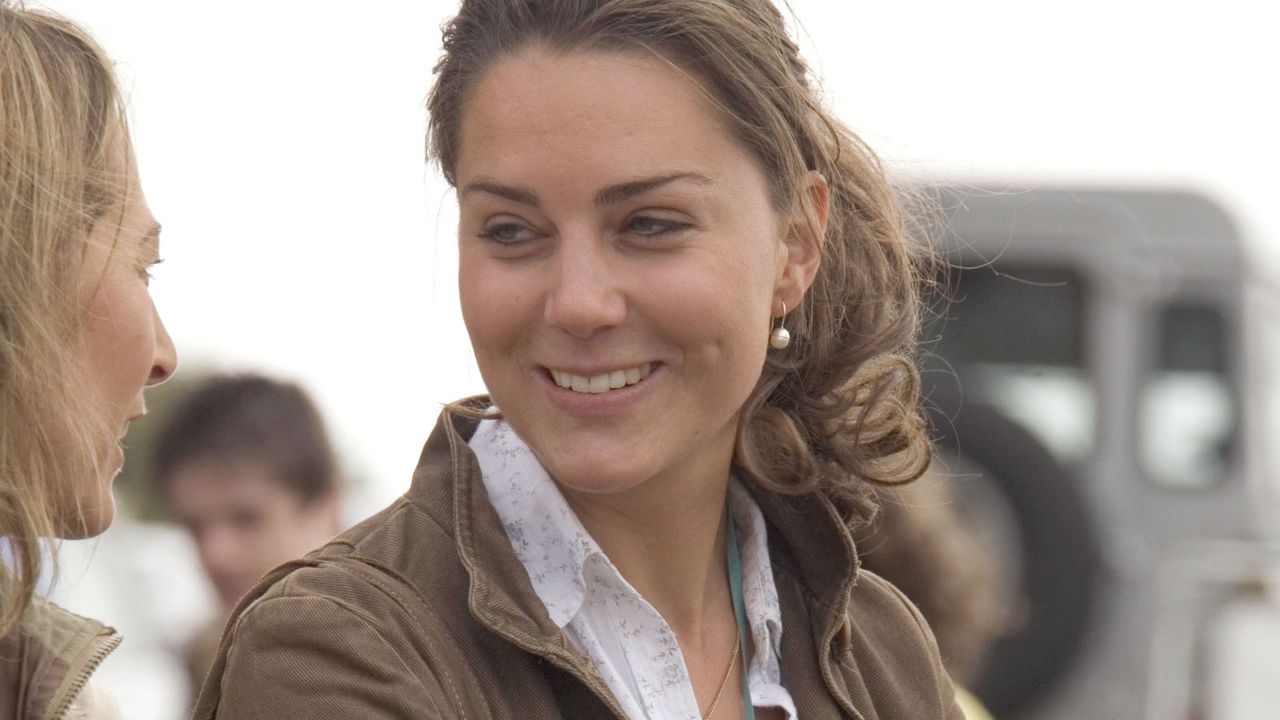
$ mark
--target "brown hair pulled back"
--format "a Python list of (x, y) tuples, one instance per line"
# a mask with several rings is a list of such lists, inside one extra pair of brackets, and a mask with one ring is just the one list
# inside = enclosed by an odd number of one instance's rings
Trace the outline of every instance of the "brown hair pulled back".
[(917, 478), (928, 466), (931, 448), (917, 406), (918, 378), (912, 362), (927, 251), (908, 238), (898, 200), (875, 153), (825, 109), (779, 9), (769, 0), (464, 0), (457, 15), (443, 26), (443, 52), (429, 99), (428, 156), (437, 160), (447, 181), (456, 186), (459, 123), (468, 94), (482, 74), (498, 59), (533, 42), (557, 51), (594, 50), (655, 53), (696, 80), (724, 113), (738, 140), (756, 157), (768, 181), (775, 209), (785, 213), (798, 201), (815, 228), (818, 221), (806, 193), (796, 193), (810, 170), (821, 174), (829, 185), (829, 207), (818, 274), (803, 303), (785, 318), (795, 339), (789, 349), (770, 351), (759, 382), (744, 407), (734, 460), (737, 468), (765, 488), (784, 493), (826, 492), (852, 521), (868, 518), (875, 504), (865, 482), (894, 485)]

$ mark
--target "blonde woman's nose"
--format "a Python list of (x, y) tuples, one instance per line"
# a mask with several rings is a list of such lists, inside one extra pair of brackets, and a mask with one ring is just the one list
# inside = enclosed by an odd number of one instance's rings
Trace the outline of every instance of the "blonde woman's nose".
[(177, 365), (176, 349), (168, 332), (158, 312), (153, 307), (155, 340), (154, 339), (152, 368), (147, 383), (149, 385), (155, 385), (163, 382), (171, 376), (175, 370)]

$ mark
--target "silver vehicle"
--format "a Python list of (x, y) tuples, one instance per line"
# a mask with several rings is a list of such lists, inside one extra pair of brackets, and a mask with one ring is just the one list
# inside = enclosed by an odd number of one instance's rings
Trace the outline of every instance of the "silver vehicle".
[[(972, 522), (1006, 568), (1010, 628), (992, 647), (976, 691), (998, 717), (1046, 719), (1252, 717), (1259, 699), (1234, 715), (1225, 709), (1245, 695), (1273, 698), (1279, 686), (1246, 677), (1251, 670), (1280, 674), (1280, 612), (1274, 602), (1280, 519), (1275, 460), (1274, 386), (1269, 374), (1266, 318), (1273, 317), (1276, 296), (1259, 284), (1235, 225), (1221, 208), (1198, 194), (1060, 189), (1002, 192), (944, 186), (932, 190), (946, 218), (950, 297), (924, 336), (926, 402), (934, 416), (944, 464), (951, 469)], [(1262, 646), (1262, 660), (1243, 660)]]

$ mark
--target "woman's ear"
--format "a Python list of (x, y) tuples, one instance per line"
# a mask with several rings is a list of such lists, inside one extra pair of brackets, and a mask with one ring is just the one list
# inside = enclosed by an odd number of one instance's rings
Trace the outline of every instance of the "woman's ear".
[(784, 241), (785, 255), (775, 288), (774, 307), (783, 302), (790, 309), (797, 308), (817, 274), (821, 259), (827, 225), (829, 202), (829, 190), (825, 178), (817, 171), (809, 171), (802, 178), (797, 188), (795, 200), (787, 221)]

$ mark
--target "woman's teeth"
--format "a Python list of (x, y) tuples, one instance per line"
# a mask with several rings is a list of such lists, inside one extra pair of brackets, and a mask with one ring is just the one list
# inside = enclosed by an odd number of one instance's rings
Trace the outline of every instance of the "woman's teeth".
[(633, 385), (648, 377), (652, 370), (652, 363), (647, 363), (640, 366), (611, 372), (589, 377), (558, 370), (549, 370), (554, 381), (559, 387), (582, 393), (600, 394), (611, 390)]

